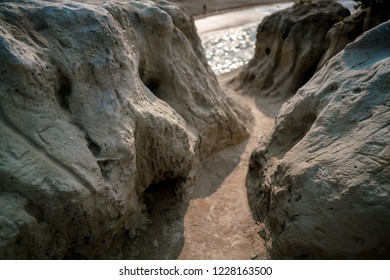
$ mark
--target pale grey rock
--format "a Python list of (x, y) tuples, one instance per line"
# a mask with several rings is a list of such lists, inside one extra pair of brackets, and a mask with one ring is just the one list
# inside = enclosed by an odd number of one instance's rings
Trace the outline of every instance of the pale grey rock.
[(320, 69), (328, 60), (334, 56), (339, 52), (344, 49), (346, 45), (352, 42), (359, 36), (364, 32), (388, 20), (390, 17), (389, 4), (383, 5), (382, 9), (374, 7), (362, 9), (355, 13), (345, 18), (341, 21), (337, 23), (328, 31), (327, 38), (329, 42), (328, 50), (326, 50), (317, 66), (317, 69)]
[(332, 1), (315, 1), (301, 4), (296, 4), (292, 7), (275, 13), (265, 18), (259, 26), (257, 32), (255, 55), (235, 79), (237, 86), (245, 91), (261, 97), (270, 96), (279, 98), (283, 100), (292, 96), (303, 85), (312, 77), (323, 54), (327, 50), (328, 44), (326, 36), (328, 31), (334, 24), (350, 14), (348, 10), (339, 3)]
[(238, 116), (244, 109), (235, 105), (222, 91), (207, 66), (192, 20), (174, 5), (163, 1), (157, 3), (134, 1), (93, 5), (59, 1), (1, 1), (0, 6), (0, 220), (0, 258), (93, 258), (108, 249), (115, 238), (127, 231), (132, 233), (142, 217), (143, 195), (149, 185), (168, 180), (185, 189), (190, 186), (200, 161), (212, 152), (240, 141), (248, 135), (246, 125)]
[(251, 157), (247, 181), (250, 203), (256, 215), (265, 225), (265, 233), (268, 239), (268, 248), (273, 258), (356, 259), (388, 259), (390, 255), (390, 66), (390, 22), (387, 22), (361, 36), (330, 61), (283, 106), (276, 119), (276, 125), (269, 137), (261, 142)]

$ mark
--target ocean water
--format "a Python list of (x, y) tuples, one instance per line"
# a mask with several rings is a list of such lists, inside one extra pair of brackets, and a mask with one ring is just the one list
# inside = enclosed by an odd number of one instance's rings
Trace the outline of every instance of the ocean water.
[[(240, 26), (203, 33), (201, 33), (202, 44), (210, 66), (215, 73), (219, 75), (232, 71), (248, 63), (254, 54), (257, 28), (263, 18), (277, 11), (284, 9), (293, 5), (292, 1), (291, 3), (259, 6), (254, 8), (250, 8), (251, 12), (254, 12), (258, 14), (258, 20), (251, 23), (247, 23)], [(353, 6), (357, 3), (351, 0), (344, 0), (340, 2), (352, 12), (356, 11)]]
[(259, 23), (253, 23), (238, 27), (220, 31), (212, 32), (215, 34), (207, 34), (202, 40), (202, 44), (205, 51), (206, 57), (213, 71), (218, 75), (232, 71), (247, 63), (254, 55), (254, 48), (256, 40), (256, 30)]

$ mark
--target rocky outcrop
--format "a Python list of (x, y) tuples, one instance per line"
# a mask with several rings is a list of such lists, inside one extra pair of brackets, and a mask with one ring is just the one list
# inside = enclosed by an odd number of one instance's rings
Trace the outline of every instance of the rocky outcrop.
[(277, 118), (275, 127), (269, 138), (261, 142), (251, 157), (247, 181), (251, 206), (258, 218), (265, 223), (265, 234), (269, 241), (268, 247), (273, 258), (295, 258), (348, 259), (389, 258), (390, 254), (390, 151), (390, 82), (390, 52), (388, 46), (390, 42), (390, 21), (364, 34), (330, 61), (283, 106)]
[(337, 22), (349, 15), (349, 11), (341, 5), (336, 2), (330, 1), (319, 1), (300, 4), (296, 4), (292, 7), (275, 13), (265, 18), (258, 27), (255, 54), (251, 60), (243, 69), (235, 81), (246, 92), (250, 92), (258, 96), (272, 96), (285, 99), (291, 96), (312, 77), (316, 69), (317, 65), (328, 46), (328, 42), (326, 36), (330, 28)]
[(167, 182), (184, 188), (191, 184), (198, 161), (214, 151), (244, 139), (248, 130), (238, 116), (243, 110), (230, 104), (206, 64), (193, 23), (181, 9), (165, 1), (151, 2), (130, 1), (126, 3), (108, 3), (96, 5), (77, 4), (73, 2), (20, 0), (0, 3), (0, 202), (0, 258), (94, 258), (109, 247), (114, 239), (126, 231), (134, 231), (144, 206), (143, 195), (147, 186)]
[(320, 61), (317, 66), (317, 69), (320, 69), (328, 60), (334, 56), (339, 52), (344, 49), (346, 45), (352, 42), (359, 36), (364, 32), (386, 21), (390, 18), (390, 5), (388, 4), (386, 5), (381, 5), (378, 7), (372, 7), (360, 10), (354, 14), (345, 18), (341, 21), (337, 23), (328, 31), (327, 38), (329, 42), (329, 47), (323, 55)]

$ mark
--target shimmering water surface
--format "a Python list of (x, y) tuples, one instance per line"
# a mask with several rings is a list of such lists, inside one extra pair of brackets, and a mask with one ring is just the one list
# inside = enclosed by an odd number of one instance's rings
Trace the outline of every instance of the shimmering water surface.
[(256, 29), (259, 23), (254, 23), (236, 28), (231, 28), (226, 30), (214, 32), (204, 37), (202, 40), (206, 56), (213, 71), (218, 75), (234, 70), (245, 64), (253, 57), (256, 38)]
[[(205, 53), (211, 67), (214, 72), (219, 75), (232, 71), (249, 62), (254, 54), (257, 27), (264, 17), (274, 12), (284, 9), (293, 5), (293, 3), (284, 3), (282, 4), (268, 5), (260, 6), (243, 11), (239, 11), (236, 13), (242, 13), (242, 16), (252, 16), (255, 14), (258, 20), (237, 27), (233, 27), (225, 29), (221, 29), (214, 31), (204, 31), (204, 25), (208, 26), (204, 19), (195, 22), (200, 30), (200, 35)], [(343, 1), (339, 1), (353, 12), (355, 1), (344, 0)], [(214, 16), (214, 20), (210, 17), (210, 24), (219, 23), (221, 16)], [(232, 13), (228, 13), (225, 20), (229, 23), (229, 20), (236, 20)]]
[[(213, 71), (218, 75), (232, 71), (247, 63), (253, 57), (254, 53), (256, 38), (256, 33), (257, 27), (264, 17), (276, 11), (284, 9), (293, 5), (293, 3), (285, 3), (281, 4), (259, 6), (247, 10), (251, 15), (255, 14), (257, 19), (256, 21), (236, 27), (208, 32), (204, 34), (201, 33), (202, 44), (205, 51), (206, 56)], [(243, 16), (247, 16), (244, 13)]]

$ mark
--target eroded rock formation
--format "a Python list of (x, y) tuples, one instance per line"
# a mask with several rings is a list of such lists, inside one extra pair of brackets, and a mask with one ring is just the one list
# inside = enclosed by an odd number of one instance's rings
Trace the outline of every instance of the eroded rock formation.
[(344, 49), (345, 46), (353, 41), (364, 32), (386, 21), (390, 18), (390, 6), (387, 4), (380, 4), (379, 7), (371, 7), (363, 9), (345, 18), (341, 21), (337, 23), (328, 31), (327, 38), (329, 42), (329, 47), (323, 55), (320, 61), (317, 66), (317, 69), (319, 69), (331, 58), (339, 52)]
[(273, 258), (364, 258), (389, 258), (390, 253), (390, 152), (390, 51), (388, 47), (390, 42), (390, 21), (364, 34), (330, 61), (283, 106), (276, 120), (276, 125), (269, 138), (261, 142), (252, 155), (247, 180), (251, 205), (258, 218), (265, 223), (265, 234), (269, 241), (269, 249)]
[(117, 235), (134, 230), (144, 205), (143, 194), (148, 185), (168, 181), (184, 187), (190, 184), (197, 162), (215, 150), (242, 140), (247, 134), (247, 129), (238, 116), (242, 110), (229, 103), (209, 70), (191, 19), (175, 6), (164, 1), (152, 2), (130, 1), (126, 3), (110, 3), (95, 5), (78, 4), (73, 2), (20, 0), (0, 2), (0, 132), (0, 258), (93, 258), (108, 248)]
[(300, 4), (296, 4), (292, 7), (275, 13), (265, 18), (259, 26), (257, 32), (255, 55), (242, 71), (236, 79), (239, 87), (258, 96), (272, 96), (285, 99), (291, 96), (312, 77), (321, 58), (328, 47), (328, 42), (326, 36), (330, 28), (337, 22), (349, 15), (349, 11), (337, 2), (329, 1), (321, 1)]

